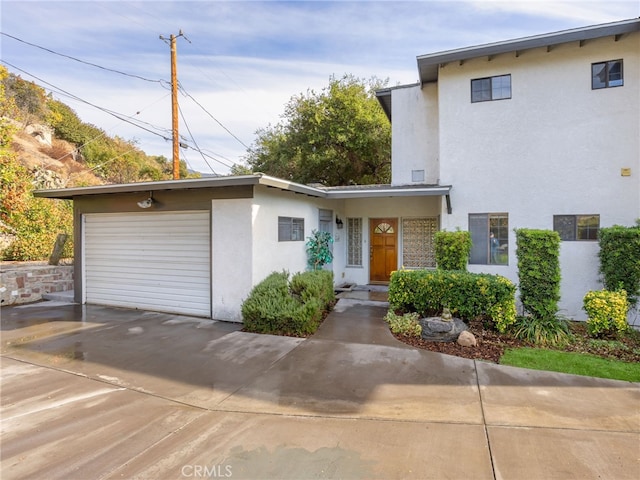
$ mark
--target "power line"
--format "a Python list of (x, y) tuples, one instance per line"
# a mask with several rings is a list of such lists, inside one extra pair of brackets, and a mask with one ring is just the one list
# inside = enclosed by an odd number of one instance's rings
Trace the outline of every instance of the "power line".
[(250, 150), (250, 148), (224, 125), (217, 119), (203, 106), (180, 85), (179, 84), (179, 88), (182, 93), (189, 98), (195, 103), (208, 115), (236, 140), (248, 150)]
[(201, 155), (206, 164), (207, 164), (212, 172), (217, 175), (217, 173), (209, 163), (207, 159), (205, 157), (200, 150), (197, 143), (194, 138), (190, 129), (187, 123), (181, 108), (179, 108), (180, 115), (191, 138), (191, 139), (196, 147), (196, 149)]
[(160, 79), (156, 80), (154, 79), (150, 79), (137, 75), (124, 72), (106, 67), (86, 61), (77, 58), (69, 55), (63, 54), (42, 46), (31, 43), (9, 34), (0, 31), (0, 34), (13, 39), (24, 44), (37, 48), (62, 57), (70, 59), (77, 62), (122, 75), (143, 80), (149, 82), (157, 83), (161, 83), (165, 80)]
[(0, 60), (0, 62), (28, 75), (66, 95), (76, 100), (91, 106), (120, 120), (162, 138), (166, 141), (170, 141), (172, 139), (149, 129), (137, 124), (125, 118), (123, 114), (120, 114), (94, 104), (64, 90), (20, 68), (4, 60)]

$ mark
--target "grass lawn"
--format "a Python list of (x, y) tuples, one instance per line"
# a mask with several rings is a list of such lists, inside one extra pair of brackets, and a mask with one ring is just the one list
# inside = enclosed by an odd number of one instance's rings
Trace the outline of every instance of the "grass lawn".
[(633, 382), (640, 382), (640, 363), (634, 362), (624, 362), (616, 360), (603, 358), (590, 354), (536, 348), (522, 347), (524, 348), (506, 349), (500, 360), (500, 364), (533, 369), (559, 372), (579, 375), (622, 380)]

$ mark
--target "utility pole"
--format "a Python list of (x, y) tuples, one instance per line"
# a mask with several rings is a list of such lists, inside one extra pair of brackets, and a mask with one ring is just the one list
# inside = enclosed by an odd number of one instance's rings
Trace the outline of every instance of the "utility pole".
[(178, 93), (177, 70), (177, 48), (176, 41), (178, 37), (185, 37), (181, 29), (177, 36), (171, 34), (168, 43), (166, 38), (161, 35), (159, 38), (170, 45), (171, 57), (171, 82), (172, 104), (172, 143), (173, 147), (172, 151), (173, 157), (173, 179), (178, 180), (180, 179), (179, 140)]

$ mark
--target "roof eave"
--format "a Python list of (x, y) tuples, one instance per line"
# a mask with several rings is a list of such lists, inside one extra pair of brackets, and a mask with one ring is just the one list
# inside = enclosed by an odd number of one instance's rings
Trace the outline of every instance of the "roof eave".
[(438, 69), (439, 65), (476, 58), (532, 49), (579, 41), (583, 41), (610, 36), (615, 36), (640, 31), (640, 19), (636, 18), (617, 22), (573, 29), (552, 33), (481, 45), (418, 56), (417, 60), (420, 79), (422, 84), (437, 81)]
[(84, 187), (42, 190), (34, 191), (34, 197), (70, 200), (78, 197), (94, 195), (121, 194), (147, 192), (188, 190), (206, 188), (218, 188), (240, 186), (250, 186), (261, 185), (318, 197), (325, 197), (327, 193), (320, 189), (284, 180), (258, 173), (258, 174), (197, 179), (173, 180), (124, 184), (115, 184)]
[(404, 187), (399, 188), (390, 186), (389, 188), (374, 188), (368, 189), (366, 188), (327, 190), (327, 198), (332, 199), (374, 198), (386, 197), (433, 196), (438, 196), (449, 195), (452, 187), (450, 186), (428, 186), (408, 188)]

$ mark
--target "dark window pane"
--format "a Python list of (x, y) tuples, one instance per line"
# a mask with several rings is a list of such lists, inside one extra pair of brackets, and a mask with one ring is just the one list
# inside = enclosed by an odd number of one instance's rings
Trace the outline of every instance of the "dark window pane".
[(504, 265), (508, 264), (508, 234), (509, 230), (508, 225), (508, 215), (489, 215), (489, 232), (490, 254), (490, 263), (495, 264)]
[(608, 87), (620, 86), (624, 85), (623, 84), (622, 61), (620, 60), (608, 62)]
[(554, 215), (554, 221), (553, 229), (560, 235), (560, 239), (564, 241), (572, 241), (576, 239), (576, 217), (573, 215)]
[(606, 63), (599, 63), (595, 64), (592, 64), (592, 88), (595, 89), (604, 88), (607, 86), (606, 71)]
[(471, 264), (488, 264), (489, 256), (489, 243), (488, 220), (488, 214), (469, 214), (469, 231), (471, 235), (472, 245), (469, 262)]
[(491, 79), (489, 78), (480, 79), (472, 80), (471, 84), (472, 88), (472, 102), (478, 102), (491, 100)]
[(511, 98), (511, 75), (503, 75), (505, 76), (492, 77), (492, 100)]
[(598, 236), (599, 222), (599, 215), (592, 215), (588, 216), (585, 215), (577, 217), (577, 240), (597, 240)]

